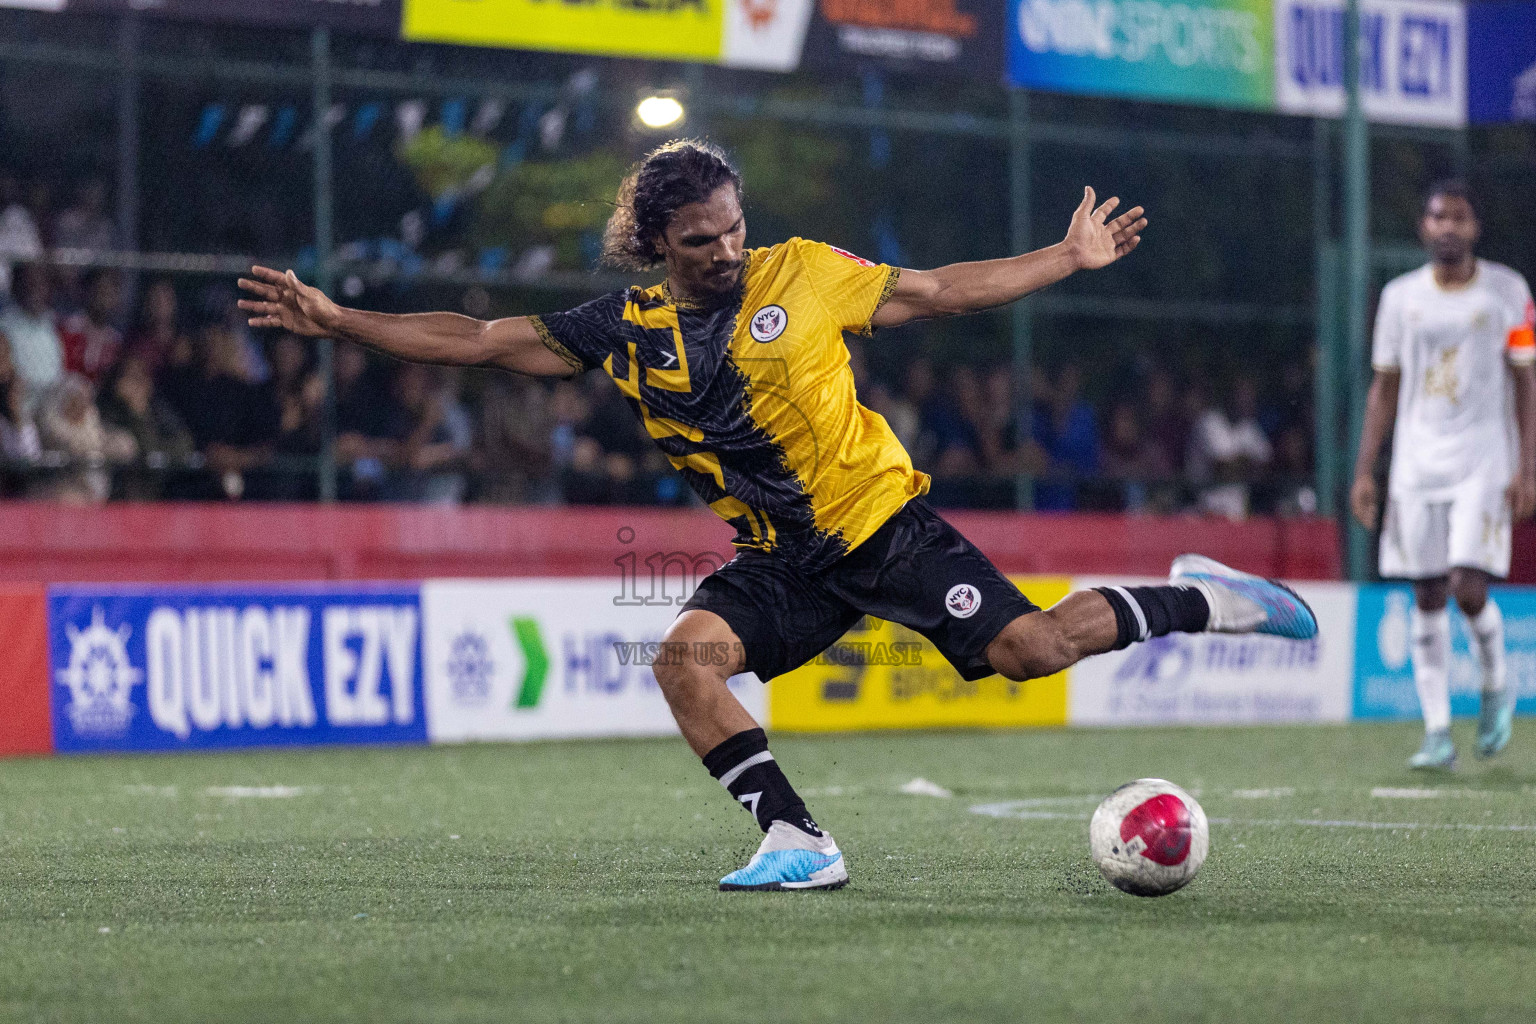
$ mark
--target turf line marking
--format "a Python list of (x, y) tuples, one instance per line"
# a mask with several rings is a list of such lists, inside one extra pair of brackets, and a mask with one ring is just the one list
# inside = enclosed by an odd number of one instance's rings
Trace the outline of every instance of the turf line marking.
[(1296, 826), (1331, 828), (1346, 828), (1380, 830), (1431, 830), (1489, 832), (1536, 832), (1536, 825), (1510, 824), (1424, 823), (1400, 822), (1381, 822), (1354, 820), (1297, 819), (1244, 819), (1210, 818), (1211, 823), (1243, 825)]
[(1292, 787), (1275, 787), (1273, 788), (1243, 789), (1235, 789), (1231, 791), (1231, 796), (1240, 799), (1269, 799), (1290, 797), (1296, 795), (1296, 789)]
[(927, 779), (918, 777), (899, 787), (899, 791), (904, 794), (934, 797), (939, 798), (949, 798), (953, 796), (952, 791)]
[(257, 799), (279, 799), (296, 797), (310, 791), (304, 787), (277, 786), (240, 786), (208, 787), (203, 791), (208, 795), (236, 799), (252, 798)]
[[(1249, 826), (1305, 827), (1378, 830), (1420, 830), (1523, 833), (1536, 831), (1536, 825), (1516, 824), (1488, 824), (1383, 822), (1343, 819), (1256, 819), (1213, 817), (1208, 819), (1211, 824)], [(1084, 821), (1089, 819), (1089, 814), (1036, 809), (1031, 806), (1037, 801), (1007, 801), (1009, 802), (972, 805), (970, 813), (997, 818), (1023, 820), (1067, 820)]]

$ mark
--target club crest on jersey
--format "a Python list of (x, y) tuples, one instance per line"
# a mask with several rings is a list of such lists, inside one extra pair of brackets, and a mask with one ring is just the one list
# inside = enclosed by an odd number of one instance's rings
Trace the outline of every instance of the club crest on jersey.
[(981, 605), (981, 594), (973, 585), (961, 583), (951, 588), (946, 595), (945, 604), (947, 611), (954, 617), (963, 619), (968, 618), (975, 614)]
[(874, 263), (845, 250), (834, 246), (829, 246), (832, 251), (845, 258), (866, 267), (875, 267)]
[(787, 326), (787, 313), (781, 305), (771, 304), (760, 309), (754, 314), (750, 322), (749, 329), (751, 336), (760, 343), (769, 343), (781, 336)]

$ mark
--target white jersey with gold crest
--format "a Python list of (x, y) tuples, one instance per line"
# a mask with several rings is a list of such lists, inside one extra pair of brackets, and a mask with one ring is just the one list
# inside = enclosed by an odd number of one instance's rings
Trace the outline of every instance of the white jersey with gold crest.
[(1401, 375), (1389, 486), (1391, 495), (1447, 501), (1473, 481), (1500, 492), (1513, 479), (1518, 452), (1512, 381), (1505, 366), (1536, 362), (1532, 295), (1522, 275), (1498, 263), (1479, 259), (1472, 280), (1457, 289), (1438, 286), (1428, 265), (1394, 279), (1383, 290), (1376, 319), (1372, 361), (1377, 370), (1399, 370)]

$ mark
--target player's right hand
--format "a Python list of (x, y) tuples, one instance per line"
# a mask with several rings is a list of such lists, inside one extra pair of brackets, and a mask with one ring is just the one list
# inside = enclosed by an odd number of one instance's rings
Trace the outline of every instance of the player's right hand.
[(1357, 521), (1368, 530), (1376, 529), (1380, 508), (1380, 497), (1375, 479), (1366, 474), (1355, 478), (1350, 491), (1350, 502), (1351, 510)]
[(290, 268), (286, 273), (262, 266), (252, 266), (251, 278), (240, 278), (237, 286), (256, 297), (241, 299), (237, 305), (252, 314), (247, 320), (251, 327), (279, 327), (292, 333), (307, 337), (331, 336), (339, 308), (320, 290), (302, 283)]

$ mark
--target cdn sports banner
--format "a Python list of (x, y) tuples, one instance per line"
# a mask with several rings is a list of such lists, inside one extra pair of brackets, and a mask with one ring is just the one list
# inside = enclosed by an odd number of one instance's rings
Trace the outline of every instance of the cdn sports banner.
[[(441, 580), (422, 586), (422, 607), (427, 625), (425, 646), (429, 739), (434, 742), (576, 737), (673, 735), (678, 730), (653, 675), (660, 642), (687, 597), (668, 594), (666, 585), (641, 595), (631, 578), (606, 579)], [(731, 689), (757, 721), (767, 722), (765, 688), (750, 674), (731, 678)]]
[[(1353, 716), (1359, 720), (1418, 719), (1421, 714), (1412, 675), (1410, 619), (1413, 592), (1406, 585), (1370, 585), (1359, 587), (1358, 641), (1353, 676)], [(1515, 689), (1519, 714), (1536, 714), (1536, 589), (1495, 587), (1492, 595), (1505, 618), (1507, 684)], [(1480, 701), (1480, 675), (1464, 615), (1451, 612), (1452, 652), (1450, 683), (1452, 713), (1456, 716), (1476, 716)]]
[(50, 588), (48, 603), (49, 674), (54, 746), (59, 752), (156, 751), (295, 745), (425, 742), (426, 722), (422, 683), (421, 612), (417, 585), (309, 585), (160, 587), (74, 586)]
[(1053, 91), (1269, 109), (1273, 106), (1274, 84), (1273, 0), (1008, 0), (1007, 73), (1011, 84)]
[[(1319, 619), (1320, 635), (1309, 642), (1253, 635), (1175, 633), (1082, 661), (1071, 669), (1069, 721), (1074, 725), (1229, 724), (1348, 721), (1351, 713), (1350, 679), (1355, 650), (1355, 587), (1347, 584), (1295, 584)], [(1146, 585), (1165, 581), (1076, 578), (1074, 589), (1111, 585)]]

